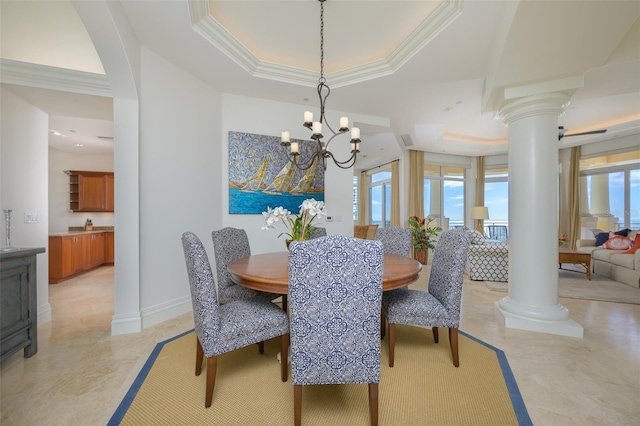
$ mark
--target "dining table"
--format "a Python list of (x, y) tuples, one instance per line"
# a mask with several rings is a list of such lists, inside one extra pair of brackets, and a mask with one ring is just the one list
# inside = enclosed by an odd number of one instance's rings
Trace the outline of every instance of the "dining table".
[[(253, 255), (235, 260), (228, 265), (228, 270), (233, 281), (237, 284), (258, 291), (283, 295), (283, 308), (286, 309), (288, 289), (288, 251)], [(422, 267), (419, 262), (409, 257), (392, 254), (384, 254), (383, 265), (383, 275), (382, 279), (383, 291), (389, 291), (406, 286), (417, 280)]]

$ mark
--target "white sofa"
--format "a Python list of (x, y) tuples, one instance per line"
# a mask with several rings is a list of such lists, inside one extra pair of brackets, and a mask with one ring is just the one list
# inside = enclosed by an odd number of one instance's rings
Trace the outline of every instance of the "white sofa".
[(466, 270), (471, 280), (482, 281), (491, 281), (508, 282), (508, 243), (504, 242), (484, 242), (480, 244), (471, 244), (469, 248)]
[(597, 240), (593, 239), (582, 239), (575, 242), (579, 251), (591, 253), (592, 257), (591, 259), (592, 271), (594, 273), (631, 286), (640, 288), (640, 249), (633, 254), (621, 254), (626, 250), (613, 250), (594, 246)]

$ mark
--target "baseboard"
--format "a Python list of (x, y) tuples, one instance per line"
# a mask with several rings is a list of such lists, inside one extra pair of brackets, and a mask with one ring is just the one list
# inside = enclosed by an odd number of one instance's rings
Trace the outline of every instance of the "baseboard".
[(143, 328), (146, 328), (192, 311), (192, 302), (190, 296), (186, 296), (142, 311), (142, 320)]

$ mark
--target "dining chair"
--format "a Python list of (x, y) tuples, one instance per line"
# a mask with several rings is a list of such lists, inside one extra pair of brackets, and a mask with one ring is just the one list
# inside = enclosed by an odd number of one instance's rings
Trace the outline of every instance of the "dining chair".
[(449, 337), (454, 366), (459, 367), (458, 342), (458, 330), (460, 319), (461, 301), (464, 272), (471, 235), (462, 228), (441, 233), (437, 242), (428, 283), (428, 291), (421, 291), (404, 288), (388, 292), (383, 295), (382, 311), (389, 328), (389, 366), (394, 367), (395, 331), (395, 324), (404, 324), (422, 327), (431, 327), (435, 343), (439, 342), (438, 327), (447, 327), (449, 331)]
[(411, 241), (411, 232), (408, 228), (392, 227), (386, 227), (380, 228), (380, 227), (376, 230), (375, 239), (383, 242), (384, 252), (408, 257), (410, 255)]
[(200, 376), (205, 355), (207, 371), (205, 401), (205, 408), (211, 407), (217, 367), (217, 356), (258, 342), (260, 354), (264, 352), (264, 341), (279, 336), (281, 341), (281, 352), (283, 359), (281, 363), (281, 380), (286, 383), (288, 372), (287, 359), (288, 355), (289, 321), (286, 312), (264, 297), (258, 296), (230, 301), (223, 305), (219, 305), (212, 271), (206, 251), (200, 239), (190, 231), (182, 234), (182, 241), (191, 294), (195, 328), (197, 339), (195, 375)]
[(383, 249), (381, 241), (365, 240), (343, 235), (330, 235), (325, 238), (292, 243), (289, 252), (289, 306), (291, 329), (291, 375), (294, 388), (294, 417), (296, 426), (301, 424), (302, 386), (307, 385), (361, 383), (368, 383), (369, 395), (369, 411), (372, 426), (378, 424), (378, 386), (380, 378), (380, 341), (379, 337), (383, 264)]
[(227, 268), (230, 263), (238, 259), (250, 256), (251, 252), (247, 235), (245, 230), (231, 227), (226, 227), (219, 230), (214, 230), (212, 233), (217, 280), (219, 303), (224, 304), (234, 300), (242, 299), (260, 295), (271, 301), (281, 296), (276, 294), (260, 292), (240, 286), (233, 282)]
[(320, 238), (326, 236), (327, 234), (326, 228), (322, 227), (315, 227), (315, 228), (311, 234), (310, 239)]

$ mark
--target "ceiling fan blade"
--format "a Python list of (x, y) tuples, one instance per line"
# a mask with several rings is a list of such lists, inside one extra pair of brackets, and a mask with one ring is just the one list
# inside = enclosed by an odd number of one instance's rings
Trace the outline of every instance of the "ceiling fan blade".
[(596, 130), (585, 132), (569, 134), (565, 134), (564, 136), (566, 137), (571, 136), (576, 136), (594, 134), (599, 134), (604, 133), (608, 130), (606, 129), (599, 129), (601, 130)]
[(574, 136), (586, 135), (593, 134), (599, 134), (604, 133), (608, 130), (606, 129), (602, 129), (584, 132), (578, 133), (569, 134), (565, 134), (566, 130), (563, 126), (559, 126), (558, 129), (559, 133), (558, 134), (558, 140), (560, 141), (563, 137)]

